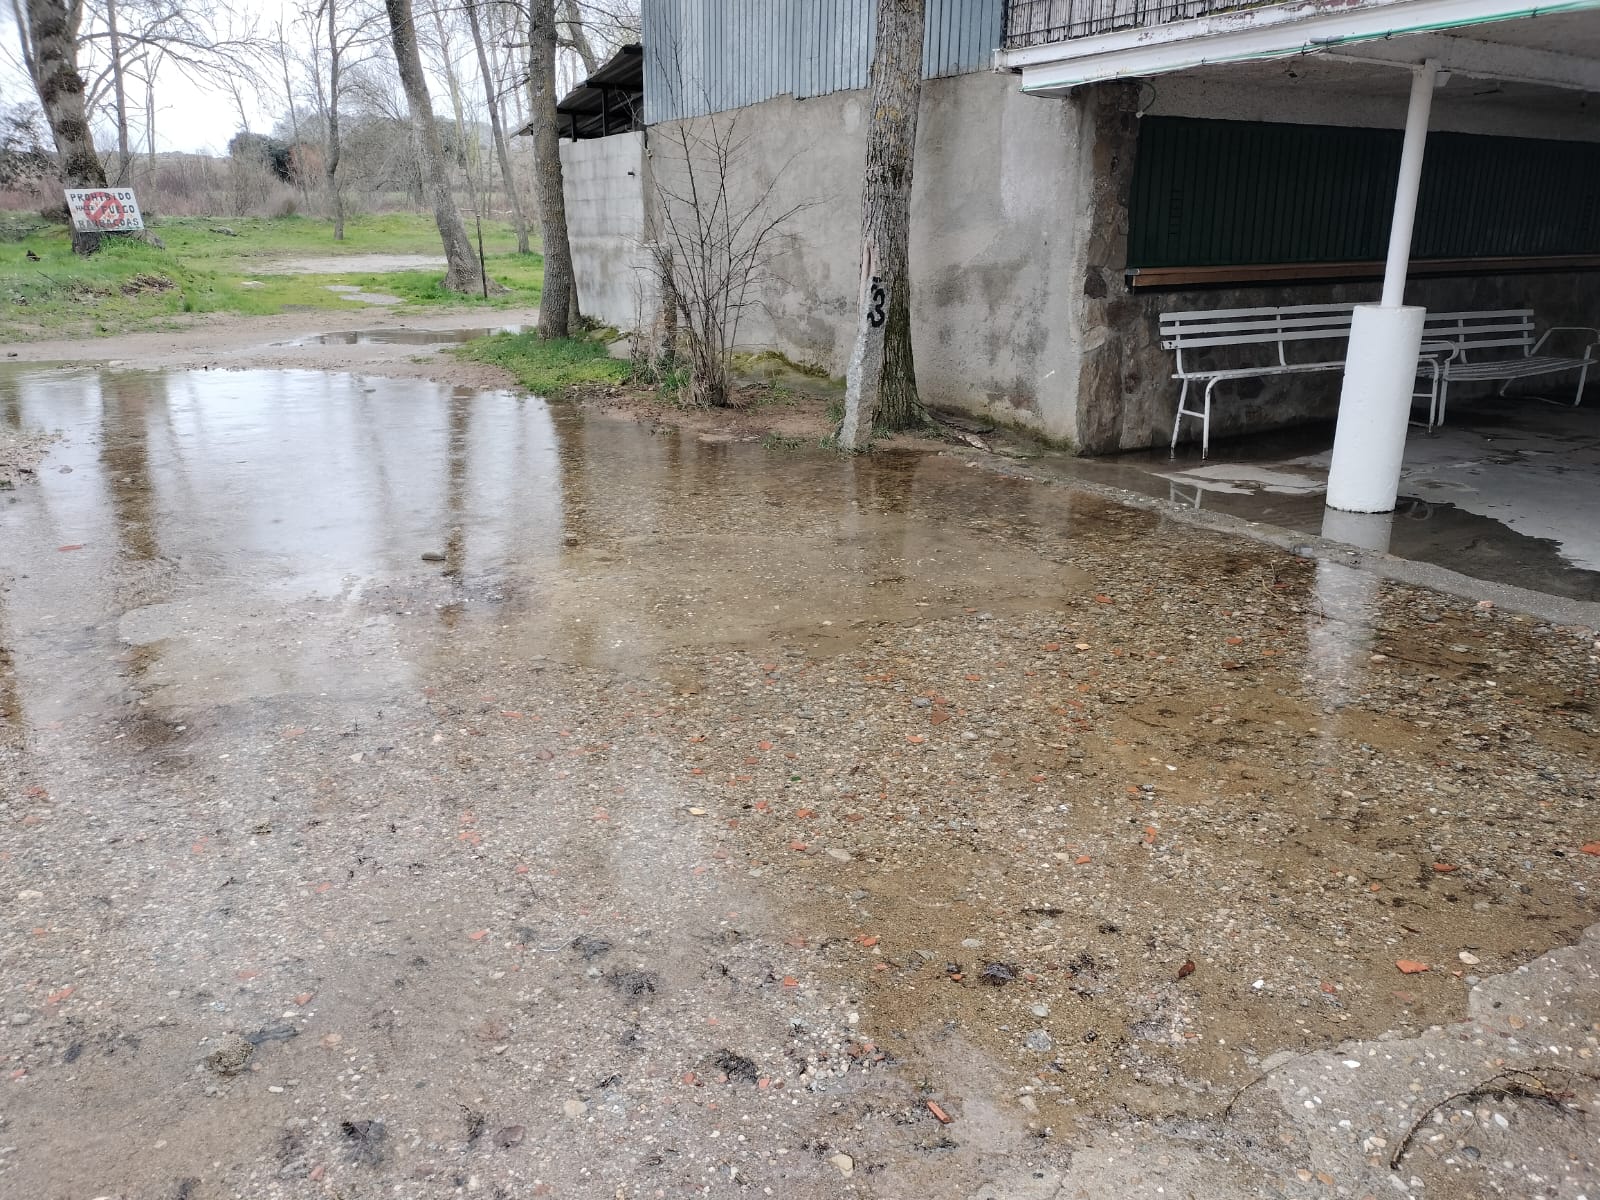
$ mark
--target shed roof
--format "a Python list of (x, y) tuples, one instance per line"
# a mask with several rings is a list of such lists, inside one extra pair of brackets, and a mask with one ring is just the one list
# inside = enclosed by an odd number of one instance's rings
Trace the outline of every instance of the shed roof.
[[(559, 101), (557, 108), (561, 135), (578, 140), (643, 129), (643, 46), (635, 43), (622, 46), (614, 55)], [(530, 134), (532, 122), (517, 131), (518, 135)]]

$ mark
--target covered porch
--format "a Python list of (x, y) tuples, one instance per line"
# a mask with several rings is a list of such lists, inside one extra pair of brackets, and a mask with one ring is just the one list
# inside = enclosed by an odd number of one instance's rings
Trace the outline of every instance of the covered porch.
[[(1426, 313), (1532, 309), (1535, 329), (1600, 325), (1600, 119), (1600, 3), (1532, 5), (1476, 0), (1379, 0), (1369, 3), (1134, 3), (1129, 0), (1013, 0), (1000, 61), (1032, 96), (1073, 96), (1095, 111), (1098, 206), (1084, 278), (1083, 342), (1092, 361), (1079, 395), (1080, 449), (1095, 454), (1164, 442), (1178, 399), (1173, 357), (1157, 326), (1161, 313), (1322, 304), (1357, 306), (1331, 369), (1319, 375), (1245, 376), (1219, 385), (1212, 459), (1229, 457), (1228, 436), (1337, 416), (1327, 500), (1334, 508), (1377, 513), (1395, 508)], [(1495, 406), (1496, 421), (1534, 410), (1536, 394), (1571, 403), (1579, 378), (1574, 372), (1512, 381), (1514, 403)], [(1451, 384), (1449, 422), (1466, 421), (1503, 380)], [(1250, 347), (1224, 346), (1209, 354), (1213, 364), (1250, 363)], [(1573, 359), (1592, 352), (1581, 333), (1560, 348)], [(1592, 422), (1599, 403), (1591, 383), (1590, 402), (1568, 419)], [(1529, 347), (1508, 343), (1476, 357), (1524, 354)]]

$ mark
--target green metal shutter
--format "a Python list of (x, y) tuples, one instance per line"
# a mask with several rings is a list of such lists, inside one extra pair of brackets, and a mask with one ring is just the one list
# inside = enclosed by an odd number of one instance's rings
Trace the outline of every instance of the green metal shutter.
[[(1257, 264), (1367, 262), (1385, 258), (1402, 137), (1394, 130), (1146, 116), (1142, 123), (1130, 202), (1129, 266), (1134, 268), (1244, 266)], [(1412, 251), (1416, 258), (1528, 257), (1600, 253), (1600, 144), (1437, 133), (1429, 136)]]

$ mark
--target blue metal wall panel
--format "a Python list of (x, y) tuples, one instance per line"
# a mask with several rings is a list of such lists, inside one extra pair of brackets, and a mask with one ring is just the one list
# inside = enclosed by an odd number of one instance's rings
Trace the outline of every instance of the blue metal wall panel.
[[(646, 121), (652, 123), (746, 106), (786, 93), (801, 98), (867, 87), (875, 21), (875, 0), (642, 0)], [(923, 74), (930, 79), (986, 69), (1001, 38), (1003, 0), (927, 0)]]

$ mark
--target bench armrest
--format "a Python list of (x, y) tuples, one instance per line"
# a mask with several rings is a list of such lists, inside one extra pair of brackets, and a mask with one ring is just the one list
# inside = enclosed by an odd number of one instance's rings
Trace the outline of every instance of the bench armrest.
[(1592, 327), (1549, 327), (1543, 334), (1529, 352), (1530, 356), (1538, 354), (1552, 334), (1561, 333), (1585, 333), (1590, 335), (1586, 348), (1585, 358), (1589, 357), (1594, 348), (1600, 344), (1600, 328)]

